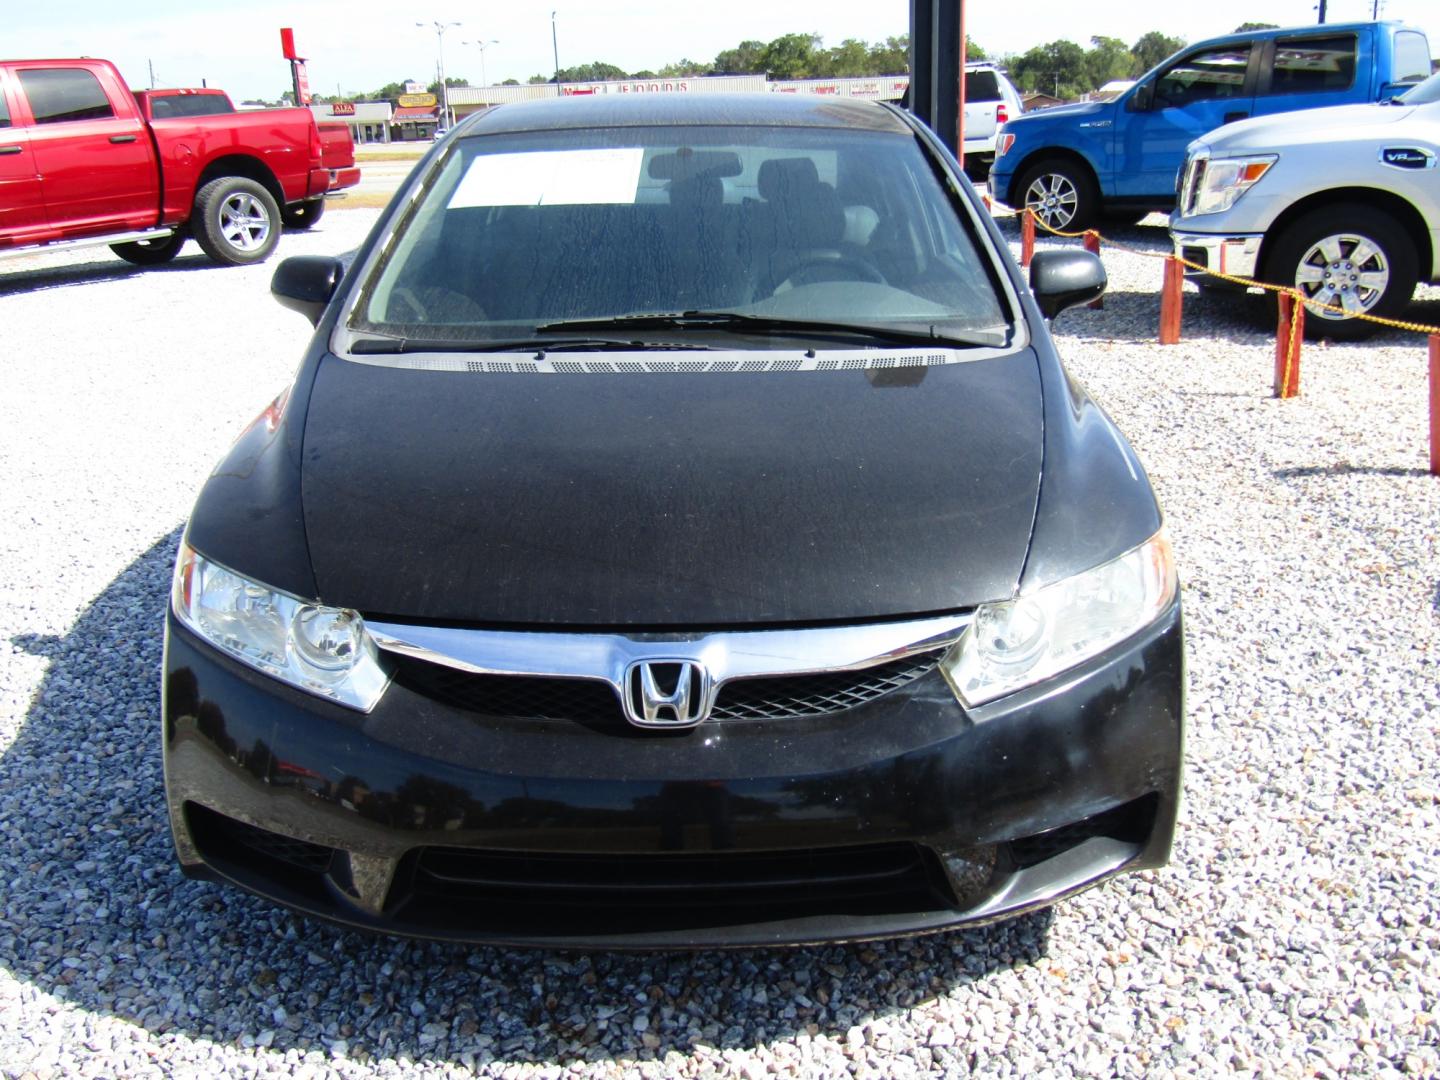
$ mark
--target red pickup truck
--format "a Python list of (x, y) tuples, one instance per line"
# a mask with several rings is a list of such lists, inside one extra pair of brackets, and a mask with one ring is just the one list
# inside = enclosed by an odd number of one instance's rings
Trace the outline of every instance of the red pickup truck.
[(112, 64), (100, 59), (0, 61), (0, 256), (35, 250), (105, 243), (127, 261), (149, 266), (171, 260), (191, 235), (216, 262), (239, 265), (262, 261), (272, 252), (283, 227), (307, 228), (319, 218), (326, 194), (359, 181), (348, 133), (322, 132), (307, 108), (235, 112), (225, 96), (225, 111), (213, 100), (179, 103), (187, 97), (213, 98), (209, 91), (131, 93)]

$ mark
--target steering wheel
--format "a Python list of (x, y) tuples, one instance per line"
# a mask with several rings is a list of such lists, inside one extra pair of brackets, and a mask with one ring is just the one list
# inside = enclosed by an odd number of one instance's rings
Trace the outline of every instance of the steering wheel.
[[(795, 286), (828, 281), (840, 281), (855, 280), (884, 285), (887, 281), (877, 268), (861, 257), (837, 251), (826, 253), (814, 253), (798, 257), (785, 271), (785, 275), (780, 284)], [(838, 271), (839, 273), (826, 273), (826, 271)]]

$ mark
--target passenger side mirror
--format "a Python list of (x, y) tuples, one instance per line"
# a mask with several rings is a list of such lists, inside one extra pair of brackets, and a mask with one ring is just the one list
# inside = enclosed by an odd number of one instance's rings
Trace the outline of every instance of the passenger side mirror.
[(1072, 307), (1091, 302), (1101, 296), (1108, 284), (1106, 272), (1099, 257), (1088, 251), (1049, 251), (1036, 253), (1032, 259), (1030, 270), (1030, 286), (1041, 312), (1048, 319), (1053, 319), (1060, 313)]
[(345, 264), (339, 259), (323, 256), (294, 256), (285, 259), (279, 264), (272, 278), (271, 291), (275, 299), (283, 306), (300, 313), (309, 319), (312, 325), (317, 325), (344, 275)]

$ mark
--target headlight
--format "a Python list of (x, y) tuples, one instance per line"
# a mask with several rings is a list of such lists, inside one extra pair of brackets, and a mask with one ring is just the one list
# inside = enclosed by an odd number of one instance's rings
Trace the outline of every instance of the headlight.
[(203, 639), (241, 662), (303, 690), (362, 711), (374, 708), (390, 678), (380, 665), (377, 650), (358, 612), (310, 603), (248, 579), (201, 556), (182, 541), (178, 555), (172, 587), (172, 607), (179, 621)]
[(1218, 213), (1230, 209), (1241, 195), (1262, 178), (1277, 159), (1277, 155), (1263, 155), (1249, 158), (1215, 159), (1201, 159), (1194, 167), (1193, 182), (1194, 190), (1182, 204), (1187, 214), (1198, 215)]
[(943, 672), (964, 705), (979, 705), (1073, 667), (1147, 627), (1169, 607), (1179, 587), (1171, 548), (1163, 532), (1115, 560), (1010, 601), (982, 605), (958, 642), (940, 663)]

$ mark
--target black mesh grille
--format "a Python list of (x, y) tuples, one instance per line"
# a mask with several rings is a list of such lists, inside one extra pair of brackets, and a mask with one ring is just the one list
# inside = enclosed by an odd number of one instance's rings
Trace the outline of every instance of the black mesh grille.
[[(609, 685), (598, 680), (486, 675), (465, 672), (409, 657), (399, 659), (394, 681), (420, 694), (458, 708), (492, 717), (534, 720), (565, 720), (610, 726), (625, 724), (621, 703)], [(711, 717), (717, 720), (775, 720), (832, 713), (858, 706), (909, 683), (933, 669), (940, 655), (939, 651), (906, 657), (857, 671), (744, 679), (728, 682), (720, 689)]]
[(495, 717), (518, 719), (568, 720), (596, 723), (621, 723), (623, 719), (619, 699), (609, 685), (596, 680), (484, 675), (469, 673), (433, 663), (407, 658), (400, 661), (394, 681), (420, 694), (461, 709)]
[(323, 874), (329, 870), (334, 853), (332, 848), (283, 835), (245, 823), (194, 804), (187, 804), (188, 819), (196, 838), (209, 853), (246, 861), (246, 857), (256, 855), (307, 871)]
[(596, 855), (527, 853), (432, 847), (415, 852), (408, 910), (443, 919), (482, 910), (489, 925), (511, 932), (572, 933), (617, 933), (724, 925), (816, 915), (875, 914), (943, 909), (955, 902), (931, 852), (910, 842), (847, 848), (694, 854)]
[(726, 720), (757, 719), (779, 719), (839, 712), (865, 703), (909, 683), (930, 671), (938, 661), (939, 653), (924, 653), (855, 671), (819, 674), (741, 679), (726, 683), (720, 691), (712, 712), (712, 718)]

